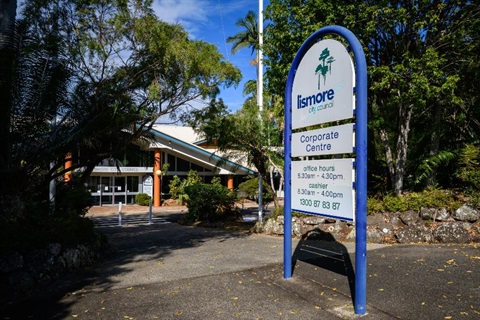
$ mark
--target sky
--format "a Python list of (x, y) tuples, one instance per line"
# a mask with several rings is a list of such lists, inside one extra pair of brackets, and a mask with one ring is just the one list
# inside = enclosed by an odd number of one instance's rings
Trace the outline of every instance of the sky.
[[(245, 99), (243, 95), (243, 86), (246, 81), (256, 79), (256, 68), (249, 63), (255, 56), (251, 54), (251, 50), (246, 48), (241, 50), (234, 55), (231, 52), (231, 44), (226, 42), (227, 37), (234, 36), (243, 29), (234, 25), (238, 20), (245, 17), (248, 11), (252, 10), (258, 15), (258, 0), (154, 0), (153, 9), (161, 20), (171, 23), (178, 23), (184, 27), (189, 34), (190, 38), (196, 40), (202, 40), (216, 45), (219, 51), (224, 57), (226, 61), (230, 61), (234, 65), (241, 70), (243, 76), (241, 82), (237, 88), (222, 89), (220, 96), (231, 111), (240, 109)], [(264, 9), (268, 3), (268, 0), (264, 0)]]

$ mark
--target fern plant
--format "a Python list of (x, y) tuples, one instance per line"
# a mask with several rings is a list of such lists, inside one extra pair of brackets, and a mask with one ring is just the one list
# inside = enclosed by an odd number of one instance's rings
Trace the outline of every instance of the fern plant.
[(460, 152), (458, 159), (459, 167), (456, 173), (456, 177), (464, 184), (467, 190), (470, 189), (470, 191), (480, 191), (480, 146), (476, 146), (472, 144), (467, 144)]
[(432, 182), (434, 178), (435, 174), (440, 167), (445, 166), (451, 161), (455, 159), (457, 155), (455, 152), (447, 151), (440, 151), (438, 154), (430, 156), (422, 161), (418, 167), (416, 173), (415, 185), (424, 185)]

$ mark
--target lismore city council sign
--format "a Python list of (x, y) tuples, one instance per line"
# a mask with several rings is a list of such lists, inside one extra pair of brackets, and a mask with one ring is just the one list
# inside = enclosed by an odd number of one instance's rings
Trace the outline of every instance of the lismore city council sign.
[(354, 86), (354, 70), (352, 60), (344, 45), (337, 40), (327, 39), (316, 43), (310, 48), (301, 61), (294, 78), (292, 92), (292, 129), (296, 129), (321, 123), (325, 123), (338, 120), (353, 118), (354, 101), (352, 89)]

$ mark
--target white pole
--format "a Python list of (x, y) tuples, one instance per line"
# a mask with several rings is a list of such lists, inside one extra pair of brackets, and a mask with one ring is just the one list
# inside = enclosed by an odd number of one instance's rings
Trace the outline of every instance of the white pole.
[(122, 224), (122, 202), (119, 202), (119, 210), (118, 208), (119, 216), (119, 226), (123, 225)]
[(149, 203), (149, 224), (153, 224), (152, 209), (152, 200), (150, 200)]
[(258, 177), (258, 186), (259, 190), (258, 201), (258, 221), (261, 222), (263, 221), (263, 194), (262, 196), (263, 188), (263, 180), (261, 174), (259, 174)]
[(257, 51), (258, 66), (257, 75), (257, 103), (260, 113), (260, 117), (263, 110), (263, 54), (262, 50), (263, 42), (263, 0), (259, 0), (258, 28), (259, 37), (258, 42), (259, 47)]
[[(262, 125), (263, 101), (263, 55), (262, 51), (263, 39), (263, 0), (259, 0), (258, 26), (258, 41), (259, 47), (257, 51), (257, 60), (258, 65), (257, 70), (257, 104), (259, 108), (259, 116), (261, 125)], [(259, 205), (258, 208), (258, 221), (262, 222), (263, 210), (263, 188), (262, 177), (259, 171), (258, 181), (259, 179), (258, 192)]]

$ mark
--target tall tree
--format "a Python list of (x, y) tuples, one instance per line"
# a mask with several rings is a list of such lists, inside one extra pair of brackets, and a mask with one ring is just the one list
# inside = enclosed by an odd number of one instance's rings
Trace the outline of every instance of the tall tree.
[(243, 30), (233, 36), (227, 37), (227, 42), (232, 43), (232, 47), (231, 50), (233, 54), (236, 54), (240, 49), (247, 48), (251, 49), (252, 56), (259, 48), (258, 41), (258, 27), (256, 14), (252, 11), (248, 11), (245, 17), (240, 19), (236, 22), (236, 26), (243, 29)]
[[(454, 72), (474, 59), (471, 50), (478, 47), (478, 32), (468, 26), (478, 22), (479, 5), (470, 1), (388, 1), (381, 0), (355, 3), (348, 1), (302, 1), (272, 0), (266, 11), (266, 17), (272, 21), (266, 32), (265, 51), (267, 58), (267, 84), (272, 92), (282, 95), (289, 67), (298, 48), (311, 33), (324, 26), (336, 24), (345, 26), (354, 32), (363, 44), (369, 68), (369, 96), (370, 138), (383, 149), (383, 156), (375, 153), (381, 148), (370, 149), (370, 155), (379, 160), (383, 159), (387, 166), (392, 192), (401, 194), (406, 183), (405, 177), (412, 176), (418, 163), (409, 153), (413, 150), (419, 150), (422, 132), (429, 132), (425, 136), (432, 137), (431, 146), (425, 149), (434, 152), (441, 139), (449, 139), (438, 130), (448, 127), (444, 117), (435, 114), (436, 109), (448, 114), (458, 114), (460, 106), (466, 101), (460, 98), (459, 84), (464, 76)], [(443, 126), (431, 125), (436, 119), (441, 121)], [(421, 125), (429, 122), (429, 126)]]
[[(182, 112), (188, 112), (193, 101), (201, 99), (210, 99), (218, 95), (220, 86), (229, 86), (239, 82), (240, 76), (239, 70), (224, 60), (214, 45), (189, 39), (187, 33), (178, 25), (171, 25), (157, 19), (151, 8), (151, 1), (105, 1), (34, 0), (26, 2), (22, 17), (18, 56), (15, 70), (13, 99), (11, 105), (15, 115), (10, 128), (15, 139), (12, 143), (12, 161), (23, 175), (23, 186), (19, 184), (14, 190), (44, 190), (49, 181), (62, 175), (66, 170), (63, 165), (67, 152), (72, 154), (74, 165), (69, 170), (81, 168), (76, 177), (85, 180), (100, 160), (121, 155), (130, 143), (148, 134), (150, 128), (161, 116), (176, 120)], [(56, 160), (56, 166), (49, 167), (52, 160)]]
[[(203, 135), (206, 140), (210, 142), (214, 142), (221, 153), (223, 157), (242, 163), (247, 163), (253, 165), (265, 181), (268, 181), (270, 167), (275, 167), (279, 173), (283, 176), (283, 170), (277, 165), (282, 157), (281, 150), (271, 147), (271, 145), (280, 145), (279, 127), (269, 119), (267, 110), (261, 115), (263, 119), (259, 119), (259, 109), (255, 101), (247, 101), (240, 110), (233, 114), (229, 113), (222, 100), (212, 100), (208, 107), (201, 110), (193, 111), (189, 116), (187, 120), (192, 127), (198, 132)], [(278, 205), (272, 184), (270, 190), (274, 196), (274, 203)], [(261, 124), (269, 122), (269, 126)], [(270, 143), (266, 140), (270, 138)]]

